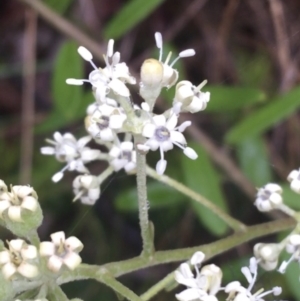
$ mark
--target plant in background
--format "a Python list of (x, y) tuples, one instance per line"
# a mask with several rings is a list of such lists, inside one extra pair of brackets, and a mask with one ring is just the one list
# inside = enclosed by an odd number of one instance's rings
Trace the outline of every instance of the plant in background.
[[(275, 223), (250, 227), (233, 218), (216, 206), (181, 184), (164, 175), (167, 167), (166, 153), (176, 145), (182, 150), (187, 160), (196, 160), (198, 156), (194, 149), (189, 147), (183, 133), (187, 127), (191, 125), (191, 121), (179, 122), (181, 113), (196, 113), (206, 108), (210, 98), (209, 92), (201, 92), (206, 80), (197, 86), (186, 80), (178, 82), (178, 71), (173, 67), (178, 59), (195, 55), (194, 49), (190, 49), (180, 52), (178, 57), (170, 63), (171, 53), (163, 61), (163, 45), (161, 33), (156, 33), (155, 38), (159, 53), (159, 59), (146, 59), (142, 65), (139, 86), (139, 92), (144, 101), (140, 105), (134, 104), (128, 84), (133, 86), (137, 81), (130, 73), (127, 65), (121, 61), (121, 54), (113, 50), (114, 40), (109, 41), (106, 55), (104, 55), (105, 66), (98, 68), (93, 62), (93, 55), (83, 46), (78, 47), (78, 54), (95, 68), (89, 75), (87, 79), (66, 79), (68, 85), (82, 85), (87, 82), (91, 85), (95, 101), (87, 107), (84, 125), (87, 135), (77, 139), (70, 133), (53, 133), (54, 140), (46, 141), (53, 146), (44, 146), (40, 152), (45, 155), (52, 155), (66, 166), (52, 177), (53, 182), (61, 181), (65, 171), (73, 171), (78, 173), (73, 182), (74, 200), (80, 200), (83, 204), (94, 205), (101, 193), (101, 184), (113, 173), (124, 169), (128, 175), (136, 174), (138, 198), (139, 218), (143, 245), (141, 255), (126, 261), (110, 263), (101, 266), (81, 263), (79, 253), (83, 248), (81, 241), (73, 236), (66, 238), (64, 231), (51, 234), (51, 242), (41, 242), (36, 231), (42, 221), (42, 214), (37, 195), (31, 186), (12, 186), (10, 191), (4, 182), (0, 181), (0, 223), (19, 238), (0, 244), (0, 262), (1, 272), (0, 300), (69, 300), (60, 286), (64, 283), (86, 279), (93, 279), (107, 285), (120, 295), (129, 300), (148, 300), (170, 284), (182, 284), (188, 288), (176, 295), (177, 300), (189, 301), (196, 300), (211, 301), (218, 300), (217, 295), (222, 292), (228, 294), (227, 301), (260, 301), (268, 294), (279, 295), (282, 289), (276, 286), (264, 293), (262, 288), (253, 294), (253, 287), (257, 279), (257, 269), (258, 265), (267, 270), (277, 269), (280, 253), (286, 248), (287, 252), (292, 254), (290, 260), (282, 262), (279, 270), (282, 274), (292, 260), (300, 261), (300, 215), (283, 203), (281, 186), (274, 184), (269, 184), (258, 190), (255, 206), (262, 212), (278, 209), (293, 217), (297, 223), (295, 229), (280, 243), (265, 244), (259, 243), (254, 248), (255, 257), (251, 257), (249, 267), (243, 267), (242, 271), (249, 285), (244, 287), (239, 281), (233, 281), (226, 285), (222, 284), (222, 270), (214, 264), (205, 265), (200, 269), (201, 264), (212, 257), (253, 238), (291, 227), (284, 224), (279, 226)], [(235, 232), (228, 237), (208, 245), (190, 248), (156, 252), (154, 244), (154, 228), (148, 217), (147, 175), (165, 183), (200, 202), (221, 218)], [(177, 261), (185, 261), (180, 267), (140, 296), (115, 279), (124, 274), (150, 266)], [(176, 85), (172, 107), (160, 114), (155, 114), (153, 110), (157, 99), (163, 88), (169, 88)], [(99, 175), (92, 175), (87, 166), (98, 160), (107, 161), (107, 168)], [(160, 158), (154, 170), (146, 165), (147, 152), (159, 150)], [(299, 171), (294, 171), (288, 176), (292, 189), (299, 193)], [(93, 141), (93, 146), (87, 146)]]

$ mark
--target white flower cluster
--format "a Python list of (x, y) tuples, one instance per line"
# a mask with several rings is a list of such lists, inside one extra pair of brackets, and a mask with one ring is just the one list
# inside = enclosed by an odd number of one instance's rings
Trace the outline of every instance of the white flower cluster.
[(57, 232), (51, 235), (52, 242), (41, 242), (39, 248), (39, 252), (34, 245), (29, 245), (22, 239), (15, 239), (7, 242), (8, 246), (9, 247), (0, 252), (0, 266), (3, 276), (7, 279), (11, 279), (13, 280), (22, 277), (29, 279), (36, 278), (40, 273), (39, 269), (41, 257), (47, 257), (47, 266), (49, 270), (55, 273), (59, 272), (63, 265), (73, 271), (81, 262), (81, 258), (78, 254), (83, 248), (83, 244), (75, 237), (70, 237), (66, 240), (64, 232)]
[(243, 267), (241, 270), (245, 277), (248, 283), (248, 287), (244, 287), (239, 281), (232, 281), (224, 287), (221, 287), (222, 276), (222, 272), (220, 268), (213, 264), (204, 266), (199, 270), (200, 265), (204, 261), (205, 255), (201, 252), (196, 252), (191, 258), (190, 263), (194, 268), (196, 272), (196, 277), (194, 276), (188, 263), (183, 263), (175, 273), (175, 281), (188, 287), (182, 293), (176, 294), (176, 298), (181, 301), (217, 301), (216, 293), (223, 291), (229, 296), (225, 300), (232, 301), (264, 301), (263, 297), (269, 294), (273, 294), (275, 296), (279, 295), (282, 291), (280, 287), (273, 287), (272, 290), (264, 292), (264, 288), (259, 290), (254, 294), (250, 291), (252, 290), (257, 278), (257, 260), (253, 257), (251, 258), (249, 267)]
[[(155, 33), (156, 44), (159, 50), (159, 59), (146, 59), (141, 67), (140, 94), (144, 100), (140, 107), (132, 104), (130, 89), (126, 86), (136, 84), (136, 79), (130, 74), (128, 66), (122, 61), (119, 52), (114, 52), (114, 40), (109, 40), (106, 56), (104, 54), (105, 68), (99, 68), (94, 64), (92, 54), (81, 45), (78, 49), (79, 55), (95, 69), (89, 74), (88, 79), (67, 79), (66, 83), (72, 85), (82, 85), (86, 82), (91, 84), (95, 102), (87, 107), (85, 122), (85, 128), (88, 135), (78, 140), (70, 133), (61, 134), (58, 132), (54, 133), (54, 140), (46, 140), (53, 146), (41, 147), (41, 153), (47, 155), (54, 155), (57, 160), (66, 164), (64, 168), (53, 176), (52, 181), (57, 182), (62, 178), (65, 171), (76, 171), (81, 174), (73, 183), (75, 199), (80, 199), (83, 203), (92, 205), (100, 196), (100, 186), (104, 179), (109, 176), (109, 172), (104, 176), (92, 176), (86, 166), (87, 163), (97, 160), (104, 160), (108, 162), (111, 172), (124, 169), (126, 173), (131, 174), (136, 172), (136, 151), (145, 154), (150, 150), (155, 151), (160, 150), (160, 159), (157, 163), (156, 168), (157, 173), (163, 174), (167, 165), (164, 153), (172, 149), (175, 145), (182, 149), (184, 154), (191, 159), (196, 159), (197, 155), (193, 149), (188, 147), (183, 132), (191, 124), (190, 120), (178, 125), (178, 120), (180, 112), (188, 112), (195, 113), (205, 109), (210, 97), (210, 93), (200, 91), (207, 81), (197, 86), (188, 81), (177, 82), (178, 78), (178, 71), (173, 67), (179, 58), (193, 56), (196, 52), (192, 49), (181, 51), (178, 57), (170, 62), (171, 52), (163, 62), (163, 45), (161, 33)], [(161, 114), (153, 114), (153, 108), (162, 88), (169, 88), (177, 84), (172, 108)], [(94, 148), (89, 148), (87, 143), (94, 141)], [(139, 137), (138, 143), (134, 140)], [(107, 151), (103, 151), (106, 147)]]

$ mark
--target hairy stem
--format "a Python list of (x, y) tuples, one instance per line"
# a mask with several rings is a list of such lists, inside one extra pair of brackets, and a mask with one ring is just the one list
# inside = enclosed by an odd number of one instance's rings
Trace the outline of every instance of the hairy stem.
[(161, 251), (155, 252), (151, 257), (140, 256), (127, 260), (105, 264), (101, 266), (82, 264), (74, 271), (67, 271), (62, 274), (58, 280), (60, 284), (76, 280), (91, 279), (96, 279), (99, 271), (104, 271), (113, 277), (118, 277), (131, 272), (156, 265), (174, 262), (178, 262), (187, 260), (197, 251), (202, 251), (206, 255), (205, 260), (208, 260), (243, 243), (247, 242), (253, 239), (258, 238), (292, 228), (296, 226), (295, 220), (291, 218), (287, 218), (276, 221), (248, 227), (246, 231), (233, 234), (228, 237), (209, 244), (188, 248), (184, 248), (175, 250)]
[[(146, 156), (138, 151), (137, 152), (137, 191), (138, 197), (139, 219), (142, 239), (143, 243), (143, 247), (142, 256), (151, 256), (154, 252), (154, 247), (153, 242), (154, 236), (151, 230), (151, 225), (149, 221), (148, 214), (147, 186), (146, 179)], [(135, 144), (144, 143), (144, 138), (140, 135), (134, 135)]]

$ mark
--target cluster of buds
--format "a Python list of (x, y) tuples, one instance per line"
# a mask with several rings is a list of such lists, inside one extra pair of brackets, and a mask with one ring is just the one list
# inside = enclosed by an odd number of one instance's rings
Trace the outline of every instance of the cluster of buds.
[[(258, 210), (263, 212), (267, 212), (275, 209), (280, 210), (296, 219), (298, 224), (295, 229), (295, 230), (279, 243), (259, 243), (254, 246), (254, 255), (259, 265), (264, 269), (268, 271), (277, 269), (280, 253), (285, 249), (287, 253), (291, 254), (290, 259), (281, 263), (278, 269), (279, 273), (285, 273), (288, 266), (292, 261), (296, 261), (300, 263), (300, 236), (298, 228), (299, 228), (299, 218), (297, 213), (283, 202), (282, 189), (278, 184), (270, 183), (258, 190), (256, 199), (254, 203)], [(290, 188), (296, 193), (300, 194), (300, 170), (292, 170), (286, 179), (290, 182)]]
[[(120, 52), (114, 52), (114, 40), (109, 41), (106, 55), (104, 55), (105, 67), (100, 69), (94, 64), (92, 53), (82, 46), (78, 47), (78, 53), (83, 59), (91, 64), (94, 70), (89, 74), (88, 79), (67, 79), (66, 83), (72, 85), (82, 85), (87, 82), (91, 84), (95, 102), (87, 106), (85, 122), (86, 136), (78, 140), (70, 133), (61, 134), (57, 132), (54, 135), (54, 140), (47, 140), (52, 146), (40, 148), (43, 155), (54, 155), (57, 160), (66, 164), (62, 170), (55, 174), (52, 179), (55, 183), (63, 177), (65, 171), (77, 171), (81, 175), (74, 180), (73, 184), (75, 199), (79, 199), (85, 204), (94, 204), (100, 194), (100, 185), (113, 171), (117, 172), (124, 169), (127, 174), (132, 174), (136, 172), (136, 162), (137, 152), (145, 154), (149, 151), (160, 150), (160, 159), (156, 165), (157, 174), (164, 174), (167, 164), (164, 153), (172, 149), (175, 145), (179, 147), (187, 157), (193, 160), (197, 158), (195, 151), (188, 146), (183, 133), (186, 128), (192, 124), (189, 120), (178, 126), (178, 119), (181, 112), (195, 113), (205, 109), (210, 98), (210, 93), (201, 91), (206, 81), (197, 86), (188, 81), (182, 81), (178, 83), (178, 73), (174, 66), (178, 59), (193, 56), (196, 52), (192, 49), (184, 50), (170, 63), (171, 52), (163, 62), (163, 43), (161, 33), (155, 33), (156, 44), (159, 50), (159, 59), (146, 59), (142, 65), (140, 77), (139, 90), (141, 96), (144, 100), (140, 107), (132, 103), (130, 91), (127, 85), (134, 85), (137, 81), (130, 73), (127, 65), (121, 61)], [(172, 108), (159, 115), (152, 113), (157, 98), (163, 88), (169, 88), (177, 84)], [(91, 176), (86, 164), (96, 160), (106, 160), (109, 166), (104, 175)], [(92, 140), (96, 146), (92, 148), (86, 145)]]
[[(221, 287), (222, 277), (222, 272), (220, 268), (214, 264), (206, 265), (199, 269), (205, 258), (205, 254), (199, 251), (194, 254), (190, 260), (190, 264), (186, 263), (181, 264), (179, 268), (175, 273), (175, 281), (188, 287), (182, 293), (176, 294), (176, 298), (181, 301), (218, 301), (216, 294), (221, 291), (225, 291), (228, 295), (226, 300), (231, 301), (262, 301), (264, 296), (272, 293), (275, 297), (281, 293), (281, 287), (275, 287), (268, 291), (264, 292), (264, 289), (261, 289), (257, 292), (253, 294), (251, 291), (257, 279), (257, 260), (253, 257), (251, 258), (249, 267), (243, 267), (241, 270), (245, 277), (248, 283), (247, 287), (242, 286), (239, 281), (233, 281), (229, 283), (224, 287)], [(196, 274), (196, 278), (191, 270), (190, 265), (194, 267)]]
[(7, 228), (16, 235), (25, 237), (30, 231), (39, 227), (41, 223), (43, 218), (41, 209), (38, 201), (38, 197), (35, 191), (32, 187), (25, 185), (15, 185), (10, 187), (10, 192), (4, 181), (0, 180), (0, 220), (5, 226)]

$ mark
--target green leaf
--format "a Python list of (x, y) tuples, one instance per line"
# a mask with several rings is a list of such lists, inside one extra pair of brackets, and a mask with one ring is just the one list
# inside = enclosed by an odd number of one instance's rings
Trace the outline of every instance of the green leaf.
[(52, 92), (54, 100), (55, 111), (59, 111), (66, 119), (71, 119), (78, 115), (78, 111), (82, 108), (83, 94), (83, 86), (66, 85), (66, 78), (75, 78), (80, 79), (84, 77), (83, 72), (83, 61), (77, 51), (78, 46), (76, 43), (68, 41), (63, 44), (59, 50), (55, 64), (53, 77), (52, 88)]
[[(300, 300), (299, 280), (299, 266), (298, 262), (292, 261), (288, 266), (284, 274), (283, 274), (286, 281), (287, 287), (290, 289), (288, 290), (295, 298), (295, 300)], [(280, 264), (283, 260), (288, 261), (291, 255), (292, 254), (287, 254), (285, 251), (280, 257)]]
[(261, 90), (252, 88), (242, 87), (218, 86), (205, 86), (202, 91), (209, 91), (211, 97), (206, 109), (206, 111), (211, 112), (222, 112), (227, 111), (238, 110), (246, 107), (255, 103), (264, 101), (266, 98), (265, 94)]
[[(197, 144), (189, 144), (198, 154), (198, 160), (191, 160), (183, 155), (181, 161), (185, 180), (184, 182), (187, 186), (205, 197), (216, 205), (220, 207), (223, 211), (227, 212), (227, 206), (220, 188), (220, 181), (218, 175), (207, 154), (201, 146)], [(199, 204), (191, 200), (191, 204), (200, 222), (212, 233), (216, 235), (222, 235), (226, 232), (228, 228), (224, 221), (222, 220), (208, 209)]]
[(232, 143), (238, 143), (248, 137), (258, 135), (264, 132), (269, 129), (273, 126), (286, 118), (295, 112), (300, 105), (300, 87), (297, 87), (289, 92), (276, 98), (264, 107), (258, 110), (245, 118), (228, 132), (225, 138), (227, 142)]
[[(150, 182), (147, 186), (148, 196), (150, 209), (155, 209), (169, 206), (173, 206), (179, 203), (182, 199), (182, 195), (173, 189), (158, 182)], [(118, 210), (123, 211), (138, 211), (138, 201), (136, 188), (130, 188), (130, 189), (123, 191), (119, 194), (115, 200), (115, 206)]]
[(258, 187), (260, 187), (272, 181), (272, 179), (270, 166), (268, 158), (266, 146), (263, 139), (260, 137), (250, 137), (238, 144), (237, 148), (237, 152), (241, 168), (247, 177)]
[(108, 24), (104, 30), (104, 35), (106, 39), (116, 39), (120, 37), (130, 30), (154, 11), (158, 6), (164, 2), (164, 0), (131, 0), (125, 5), (123, 7), (117, 14)]
[(68, 8), (74, 0), (45, 0), (42, 2), (60, 14), (63, 14)]

